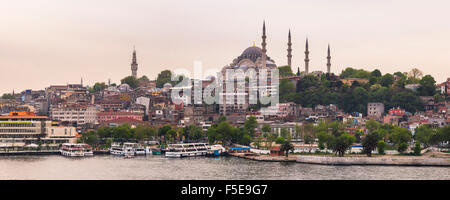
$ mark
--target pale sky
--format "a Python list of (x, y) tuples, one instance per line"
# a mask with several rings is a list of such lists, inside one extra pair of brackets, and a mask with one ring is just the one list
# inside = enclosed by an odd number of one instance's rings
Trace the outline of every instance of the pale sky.
[(292, 31), (293, 53), (293, 68), (304, 68), (304, 38), (309, 37), (310, 49), (310, 70), (326, 70), (326, 47), (330, 42), (332, 54), (332, 72), (339, 73), (346, 67), (362, 68), (367, 70), (380, 69), (383, 73), (409, 70), (414, 67), (434, 76), (438, 82), (443, 82), (450, 74), (450, 2), (433, 0), (426, 1), (406, 0), (316, 0), (312, 1), (292, 0), (156, 0), (0, 0), (0, 93), (19, 92), (25, 89), (43, 89), (53, 84), (79, 83), (82, 76), (85, 84), (92, 85), (96, 82), (107, 82), (109, 78), (117, 84), (122, 78), (131, 74), (130, 66), (132, 50), (136, 46), (139, 67), (138, 76), (146, 75), (153, 80), (162, 69), (192, 68), (194, 60), (202, 61), (205, 69), (220, 68), (230, 63), (255, 41), (260, 47), (262, 22), (266, 21), (268, 54), (279, 66), (287, 64), (286, 53), (288, 28)]

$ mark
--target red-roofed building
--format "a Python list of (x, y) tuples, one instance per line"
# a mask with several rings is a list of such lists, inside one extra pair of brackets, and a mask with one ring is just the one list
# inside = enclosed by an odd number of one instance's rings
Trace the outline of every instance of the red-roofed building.
[(138, 113), (128, 112), (99, 112), (97, 115), (97, 116), (99, 123), (101, 123), (107, 121), (119, 119), (131, 119), (139, 121), (142, 121), (143, 119), (143, 115)]

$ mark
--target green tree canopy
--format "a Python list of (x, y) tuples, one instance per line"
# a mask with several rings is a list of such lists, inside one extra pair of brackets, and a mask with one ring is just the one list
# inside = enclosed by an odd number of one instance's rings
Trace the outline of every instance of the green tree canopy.
[(139, 86), (138, 81), (134, 76), (128, 76), (126, 77), (121, 80), (121, 84), (127, 84), (132, 88), (137, 88)]
[(382, 136), (376, 131), (371, 131), (370, 133), (366, 135), (362, 141), (363, 151), (367, 156), (371, 157), (373, 149), (374, 150), (375, 150), (379, 143), (379, 142), (382, 138)]
[(434, 96), (434, 95), (436, 92), (436, 88), (435, 84), (436, 82), (432, 76), (430, 75), (426, 75), (419, 81), (420, 85), (418, 89), (419, 94), (422, 96)]
[(12, 94), (6, 93), (5, 92), (2, 96), (2, 99), (14, 99), (15, 98)]
[(392, 140), (395, 144), (406, 143), (411, 141), (412, 137), (412, 136), (410, 132), (407, 128), (403, 127), (395, 127), (392, 131), (391, 136)]
[(293, 72), (292, 71), (291, 67), (286, 65), (287, 66), (282, 66), (278, 67), (279, 72), (279, 76), (282, 77), (294, 76)]

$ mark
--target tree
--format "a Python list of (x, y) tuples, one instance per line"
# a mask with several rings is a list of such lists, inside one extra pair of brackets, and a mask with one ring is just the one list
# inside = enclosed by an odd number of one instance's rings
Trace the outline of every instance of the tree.
[(420, 143), (416, 143), (414, 149), (414, 155), (419, 156), (421, 155), (421, 147)]
[(198, 126), (192, 125), (187, 126), (183, 127), (182, 131), (184, 136), (188, 139), (188, 141), (192, 140), (196, 141), (201, 139), (204, 136), (202, 128)]
[(288, 96), (290, 94), (294, 91), (294, 85), (291, 80), (287, 79), (281, 79), (280, 81), (279, 88), (280, 94), (279, 92), (281, 102), (285, 102), (289, 101)]
[[(261, 129), (264, 134), (267, 134), (271, 132), (271, 128), (269, 124), (264, 124), (262, 128), (263, 129)], [(266, 135), (265, 137), (267, 137)]]
[(319, 149), (323, 150), (324, 148), (325, 150), (325, 145), (328, 140), (328, 134), (324, 131), (322, 131), (318, 133), (318, 145)]
[(239, 138), (236, 136), (239, 136), (239, 130), (238, 130), (234, 127), (227, 122), (229, 121), (223, 121), (221, 122), (213, 125), (208, 129), (207, 133), (209, 142), (211, 143), (221, 141), (225, 146), (233, 142), (231, 141), (237, 142)]
[(254, 142), (254, 144), (258, 150), (260, 148), (262, 141), (262, 135), (259, 135)]
[(426, 146), (428, 146), (430, 143), (433, 132), (434, 131), (427, 126), (429, 125), (421, 125), (415, 129), (414, 139), (418, 142), (425, 145)]
[(172, 127), (169, 125), (164, 125), (164, 126), (159, 128), (158, 131), (158, 136), (161, 137), (159, 138), (164, 137), (164, 143), (166, 142), (167, 136), (169, 134), (167, 134), (171, 129), (172, 131)]
[(2, 95), (2, 99), (14, 99), (15, 97), (11, 94), (6, 93)]
[(112, 137), (115, 138), (126, 141), (132, 138), (132, 130), (130, 125), (128, 124), (122, 124), (124, 125), (117, 126), (112, 128), (111, 133)]
[(335, 139), (334, 140), (334, 136), (329, 137), (329, 141), (330, 139), (332, 140), (328, 142), (331, 144), (332, 150), (338, 154), (340, 156), (338, 157), (343, 157), (346, 151), (350, 149), (352, 145), (355, 141), (356, 140), (354, 136), (347, 133), (344, 133), (339, 136), (340, 137), (335, 137)]
[(221, 123), (222, 122), (227, 121), (227, 120), (226, 116), (222, 115), (220, 115), (218, 119), (218, 122), (216, 123)]
[(408, 144), (405, 142), (403, 142), (399, 144), (398, 149), (397, 149), (399, 153), (402, 153), (406, 151), (408, 147)]
[(280, 151), (285, 152), (285, 156), (288, 157), (289, 152), (292, 151), (293, 153), (294, 149), (294, 148), (292, 144), (288, 141), (284, 141), (281, 146), (280, 149)]
[(133, 76), (128, 76), (126, 77), (122, 79), (121, 78), (121, 83), (123, 84), (127, 84), (132, 88), (137, 88), (139, 85), (138, 80)]
[(383, 155), (385, 154), (386, 142), (382, 141), (384, 140), (379, 140), (377, 146), (378, 154)]
[(277, 138), (276, 136), (275, 143), (278, 144), (282, 144), (286, 141), (284, 137), (280, 136), (278, 136)]
[(347, 68), (341, 72), (340, 77), (343, 78), (363, 78), (367, 79), (370, 78), (371, 74), (371, 72), (363, 70), (364, 69), (356, 69), (348, 67), (349, 68)]
[(395, 127), (392, 132), (391, 134), (392, 140), (394, 143), (398, 145), (402, 143), (408, 143), (411, 139), (412, 137), (410, 132), (407, 128), (401, 127)]
[(381, 77), (382, 75), (380, 71), (381, 70), (375, 69), (376, 70), (372, 71), (370, 75), (373, 77)]
[(140, 81), (149, 81), (148, 77), (144, 75), (144, 76), (141, 77), (137, 80)]
[(406, 111), (414, 113), (418, 110), (423, 110), (423, 103), (419, 97), (415, 95), (412, 91), (403, 91), (405, 92), (401, 92), (393, 94), (390, 104), (393, 107), (400, 107), (405, 109)]
[(139, 125), (135, 128), (133, 138), (139, 141), (141, 141), (145, 139), (148, 139), (155, 136), (155, 130), (151, 127), (149, 126)]
[(258, 124), (256, 120), (256, 117), (255, 116), (251, 116), (245, 121), (244, 126), (245, 131), (249, 134), (250, 137), (254, 137), (255, 135), (255, 129), (256, 129)]
[(281, 77), (285, 77), (292, 76), (294, 75), (290, 66), (281, 66), (279, 67), (278, 68), (279, 72), (279, 76)]
[(168, 83), (172, 83), (171, 76), (172, 78), (172, 72), (169, 70), (163, 70), (165, 71), (161, 71), (158, 75), (156, 81), (156, 87), (161, 88), (165, 85), (164, 84)]
[(423, 74), (424, 73), (420, 70), (416, 68), (413, 68), (408, 74), (408, 78), (414, 79), (418, 79), (422, 78)]
[(434, 95), (436, 92), (436, 88), (435, 84), (436, 82), (432, 76), (428, 75), (426, 75), (421, 79), (419, 83), (420, 85), (418, 89), (419, 94), (422, 96), (434, 96)]
[(96, 82), (98, 83), (95, 83), (92, 89), (93, 89), (93, 92), (96, 92), (101, 91), (107, 88), (108, 86), (103, 82), (99, 83), (101, 82)]
[(394, 76), (388, 73), (383, 76), (382, 77), (380, 81), (380, 84), (385, 87), (390, 87), (394, 82)]
[[(318, 77), (314, 75), (307, 75), (298, 81), (297, 82), (297, 86), (296, 88), (297, 92), (302, 91), (304, 91), (310, 88), (311, 87), (317, 87), (320, 83)], [(281, 82), (280, 83), (281, 85)]]
[(371, 157), (372, 153), (372, 152), (378, 145), (378, 143), (382, 138), (378, 132), (376, 131), (372, 131), (364, 137), (363, 141), (362, 139), (363, 153), (364, 153), (369, 157)]
[(83, 142), (92, 146), (93, 146), (97, 143), (98, 139), (98, 137), (94, 131), (88, 131), (88, 132), (83, 133), (81, 138)]
[(365, 126), (368, 130), (370, 134), (371, 133), (375, 130), (379, 128), (380, 126), (379, 122), (375, 121), (377, 120), (371, 119), (370, 120), (366, 122)]

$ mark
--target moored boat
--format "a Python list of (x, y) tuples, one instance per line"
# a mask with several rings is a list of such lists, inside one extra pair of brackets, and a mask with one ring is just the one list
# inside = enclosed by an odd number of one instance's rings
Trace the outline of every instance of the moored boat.
[(226, 151), (226, 150), (222, 145), (216, 144), (217, 145), (213, 145), (209, 146), (207, 154), (209, 156), (219, 156), (223, 155)]
[(166, 157), (179, 157), (177, 158), (185, 157), (200, 156), (204, 156), (206, 155), (208, 151), (208, 147), (206, 143), (186, 143), (184, 144), (169, 144), (165, 154)]
[(62, 145), (60, 150), (61, 154), (61, 155), (71, 157), (78, 157), (93, 156), (93, 151), (91, 147), (89, 145), (85, 144), (65, 143), (63, 144)]

